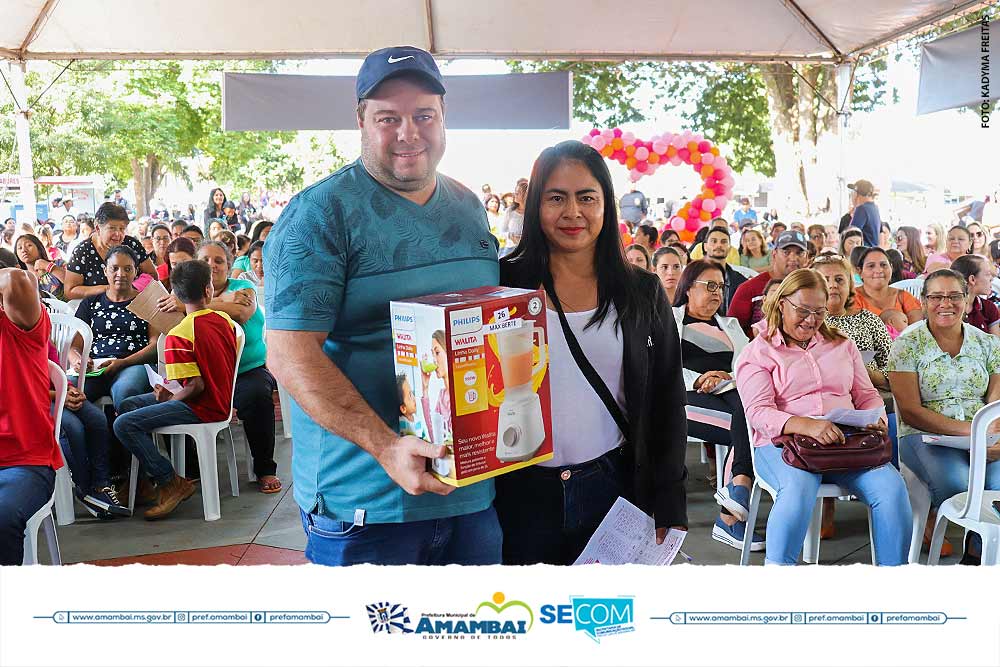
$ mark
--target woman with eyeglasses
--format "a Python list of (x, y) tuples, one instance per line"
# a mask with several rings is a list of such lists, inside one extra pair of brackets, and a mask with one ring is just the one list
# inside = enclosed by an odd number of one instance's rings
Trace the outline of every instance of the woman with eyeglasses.
[(892, 279), (892, 266), (886, 251), (879, 247), (867, 248), (860, 252), (857, 263), (861, 277), (862, 285), (856, 289), (855, 300), (857, 307), (870, 311), (879, 316), (883, 310), (894, 309), (904, 313), (911, 324), (922, 319), (923, 313), (918, 300), (904, 290), (890, 286)]
[[(722, 270), (717, 264), (704, 260), (696, 260), (687, 266), (678, 285), (673, 311), (680, 341), (684, 381), (687, 394), (687, 414), (688, 434), (707, 443), (731, 446), (726, 484), (714, 496), (723, 508), (712, 529), (713, 539), (741, 550), (745, 533), (753, 475), (749, 437), (742, 403), (733, 383), (733, 362), (749, 341), (738, 320), (718, 314), (725, 286)], [(765, 542), (762, 536), (754, 534), (751, 551), (764, 550)]]
[[(828, 294), (827, 307), (829, 313), (826, 319), (827, 324), (834, 327), (853, 341), (862, 355), (870, 380), (885, 400), (888, 396), (889, 386), (887, 366), (891, 342), (886, 326), (880, 318), (870, 311), (857, 306), (851, 265), (844, 258), (834, 255), (820, 255), (810, 267), (819, 272), (826, 281)], [(834, 498), (824, 499), (821, 535), (825, 540), (834, 536)], [(890, 399), (886, 404), (887, 412), (891, 412), (892, 403)], [(891, 420), (889, 420), (890, 437), (894, 437)]]
[[(752, 428), (756, 473), (778, 491), (767, 522), (766, 565), (793, 565), (797, 562), (814, 509), (818, 488), (823, 481), (839, 484), (870, 506), (875, 558), (878, 565), (905, 565), (911, 533), (911, 509), (905, 485), (898, 471), (891, 465), (834, 473), (816, 474), (787, 464), (772, 442), (778, 435), (803, 434), (830, 445), (845, 442), (845, 435), (835, 423), (814, 417), (836, 408), (855, 409), (883, 409), (883, 401), (873, 384), (857, 346), (827, 322), (829, 294), (825, 277), (811, 269), (799, 269), (789, 274), (764, 305), (766, 320), (760, 334), (747, 346), (736, 365), (737, 386)], [(867, 428), (887, 433), (887, 421), (884, 415)]]
[(966, 227), (970, 234), (972, 242), (972, 247), (970, 253), (990, 259), (988, 244), (989, 238), (983, 226), (979, 223), (975, 222), (971, 222)]
[(925, 271), (926, 258), (925, 250), (920, 241), (920, 232), (914, 226), (900, 226), (895, 234), (896, 246), (903, 258), (903, 269), (919, 276)]
[[(963, 321), (969, 289), (961, 275), (948, 268), (930, 273), (923, 286), (921, 299), (927, 318), (917, 326), (907, 329), (893, 344), (889, 360), (889, 377), (899, 416), (900, 458), (929, 487), (932, 499), (932, 513), (925, 528), (924, 541), (928, 546), (935, 520), (936, 508), (949, 498), (968, 489), (969, 455), (967, 451), (924, 443), (921, 436), (926, 433), (970, 437), (972, 418), (980, 408), (1000, 398), (1000, 339)], [(1000, 491), (1000, 444), (988, 447), (985, 488)], [(963, 563), (978, 564), (981, 552), (980, 539), (972, 538), (966, 542)], [(949, 545), (942, 549), (942, 556), (952, 553)]]
[(970, 253), (972, 248), (972, 236), (970, 230), (960, 225), (956, 225), (948, 230), (946, 241), (946, 251), (929, 255), (925, 264), (925, 273), (928, 274), (942, 268), (949, 268), (952, 262), (962, 256)]

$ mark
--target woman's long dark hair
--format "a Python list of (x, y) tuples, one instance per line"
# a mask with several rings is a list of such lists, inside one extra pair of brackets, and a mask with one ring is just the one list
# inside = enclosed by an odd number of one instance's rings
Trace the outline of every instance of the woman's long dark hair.
[(623, 319), (642, 319), (651, 317), (653, 302), (648, 302), (648, 296), (635, 288), (641, 270), (627, 263), (619, 235), (616, 202), (611, 177), (604, 159), (596, 150), (578, 141), (568, 140), (543, 150), (533, 165), (525, 204), (522, 236), (519, 243), (512, 253), (504, 258), (531, 285), (553, 284), (549, 264), (550, 248), (541, 226), (540, 209), (543, 192), (554, 170), (564, 162), (573, 161), (581, 163), (599, 183), (604, 203), (603, 225), (596, 242), (594, 261), (598, 291), (598, 308), (585, 327), (603, 322), (612, 303), (617, 311), (616, 327)]
[[(36, 248), (39, 254), (39, 259), (50, 260), (48, 253), (40, 239), (35, 234), (23, 234), (18, 239), (19, 242), (22, 238), (31, 242)], [(15, 257), (17, 257), (17, 265), (23, 270), (33, 270), (33, 267), (28, 267), (15, 253)]]
[(211, 217), (225, 217), (223, 216), (216, 216), (215, 213), (222, 210), (221, 204), (217, 209), (214, 202), (214, 194), (220, 191), (223, 195), (223, 204), (227, 199), (225, 192), (220, 188), (216, 187), (211, 189), (207, 204), (206, 211), (211, 212)]

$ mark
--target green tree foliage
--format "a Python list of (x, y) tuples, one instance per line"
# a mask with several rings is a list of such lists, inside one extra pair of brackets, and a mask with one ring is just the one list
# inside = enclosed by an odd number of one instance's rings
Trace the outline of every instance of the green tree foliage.
[[(134, 181), (134, 200), (140, 215), (168, 172), (190, 184), (188, 173), (192, 164), (201, 165), (198, 176), (237, 190), (250, 190), (259, 183), (270, 189), (301, 188), (304, 169), (284, 149), (296, 137), (294, 132), (223, 132), (221, 125), (221, 72), (225, 70), (273, 71), (276, 64), (270, 61), (226, 62), (145, 62), (106, 61), (100, 62), (75, 62), (32, 109), (31, 128), (36, 174), (102, 174), (118, 186)], [(60, 69), (55, 67), (44, 76), (33, 72), (28, 78), (29, 98), (33, 100)], [(0, 124), (0, 161), (13, 150), (13, 123)], [(0, 114), (7, 116), (14, 110), (9, 96), (1, 96)]]

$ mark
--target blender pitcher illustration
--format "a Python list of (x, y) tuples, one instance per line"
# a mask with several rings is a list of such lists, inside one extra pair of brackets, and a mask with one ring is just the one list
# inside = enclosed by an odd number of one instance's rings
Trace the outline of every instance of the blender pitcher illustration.
[[(524, 461), (530, 459), (544, 442), (545, 434), (540, 398), (532, 389), (532, 376), (546, 363), (545, 330), (526, 321), (521, 327), (496, 333), (498, 352), (504, 386), (504, 402), (500, 405), (497, 433), (496, 458), (504, 462)], [(539, 339), (539, 360), (537, 366), (532, 364), (533, 339), (536, 333)]]

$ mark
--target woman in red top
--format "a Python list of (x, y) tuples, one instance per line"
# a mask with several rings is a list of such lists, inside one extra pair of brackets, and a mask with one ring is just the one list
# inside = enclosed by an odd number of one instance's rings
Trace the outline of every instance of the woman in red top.
[(0, 565), (20, 565), (23, 559), (23, 535), (27, 522), (52, 496), (55, 480), (55, 470), (62, 466), (50, 410), (48, 362), (48, 343), (51, 326), (47, 313), (41, 306), (36, 280), (30, 272), (5, 267), (0, 270), (0, 389), (4, 397), (0, 404)]

